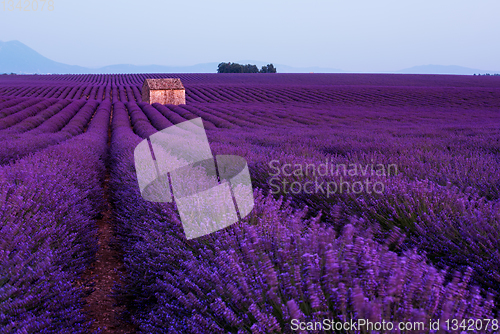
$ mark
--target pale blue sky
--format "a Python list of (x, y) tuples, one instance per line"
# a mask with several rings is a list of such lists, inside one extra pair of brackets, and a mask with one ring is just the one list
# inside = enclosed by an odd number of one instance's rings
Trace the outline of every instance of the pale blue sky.
[(148, 0), (137, 1), (111, 0), (54, 0), (54, 10), (49, 12), (45, 6), (44, 11), (9, 11), (9, 1), (0, 4), (0, 41), (18, 40), (53, 60), (69, 64), (93, 67), (124, 63), (140, 65), (154, 64), (178, 66), (209, 62), (233, 61), (251, 59), (298, 67), (317, 66), (369, 72), (388, 71), (426, 64), (455, 65), (487, 70), (500, 70), (500, 0), (310, 0), (306, 1), (284, 0), (256, 1), (226, 0), (209, 1), (187, 0), (174, 1)]

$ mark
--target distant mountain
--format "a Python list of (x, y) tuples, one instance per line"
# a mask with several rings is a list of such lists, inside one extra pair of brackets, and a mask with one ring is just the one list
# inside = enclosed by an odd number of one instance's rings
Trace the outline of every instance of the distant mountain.
[(488, 71), (458, 66), (451, 65), (447, 66), (443, 65), (422, 65), (420, 66), (416, 66), (409, 68), (397, 71), (394, 73), (413, 74), (452, 74), (463, 75), (484, 74), (488, 73), (492, 74), (496, 73), (500, 73), (499, 71)]
[(124, 64), (107, 66), (99, 68), (88, 68), (80, 66), (69, 65), (53, 61), (45, 57), (22, 43), (18, 41), (14, 41), (4, 42), (0, 41), (0, 73), (33, 74), (67, 74), (108, 73), (112, 74), (115, 73), (212, 73), (216, 72), (218, 63), (210, 63), (187, 66), (177, 66), (145, 65), (144, 66)]
[[(0, 73), (33, 74), (84, 74), (91, 73), (102, 74), (129, 73), (216, 73), (218, 63), (214, 62), (210, 63), (205, 63), (189, 66), (138, 65), (123, 64), (106, 66), (99, 68), (90, 68), (56, 62), (45, 57), (22, 43), (18, 41), (14, 41), (4, 42), (0, 41)], [(500, 73), (500, 71), (487, 71), (457, 66), (429, 65), (417, 66), (390, 73), (419, 74), (459, 74), (466, 75), (492, 73)], [(345, 73), (345, 71), (339, 69), (320, 67), (304, 67), (298, 68), (280, 64), (273, 63), (279, 73)], [(256, 64), (259, 68), (271, 62), (266, 62), (251, 60), (235, 61), (241, 64)]]
[(33, 74), (75, 74), (98, 73), (195, 73), (205, 73), (216, 72), (218, 63), (210, 63), (179, 67), (155, 65), (148, 65), (142, 66), (125, 64), (117, 65), (112, 65), (99, 68), (88, 68), (79, 66), (69, 65), (53, 61), (45, 57), (22, 43), (18, 41), (14, 41), (4, 42), (0, 41), (0, 73)]
[[(4, 42), (0, 41), (0, 73), (33, 74), (85, 74), (89, 73), (104, 74), (127, 73), (216, 73), (218, 64), (217, 62), (197, 64), (190, 66), (138, 65), (125, 64), (111, 65), (99, 68), (88, 68), (80, 66), (69, 65), (53, 61), (45, 57), (22, 43), (18, 41), (14, 41)], [(306, 73), (310, 72), (325, 73), (338, 73), (343, 71), (338, 69), (314, 67), (295, 68), (288, 65), (274, 64), (279, 73)], [(271, 62), (253, 61), (236, 61), (241, 64), (251, 63), (260, 67)]]
[(82, 67), (69, 65), (53, 61), (45, 57), (22, 43), (18, 41), (0, 42), (0, 73), (14, 73), (21, 74), (44, 73), (73, 73), (77, 74), (82, 73), (89, 73), (89, 69)]

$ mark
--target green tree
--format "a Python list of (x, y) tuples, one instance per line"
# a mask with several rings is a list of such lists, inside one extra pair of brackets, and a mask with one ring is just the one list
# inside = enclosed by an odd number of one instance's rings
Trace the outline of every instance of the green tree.
[(276, 69), (272, 63), (266, 66), (262, 66), (261, 71), (260, 69), (260, 73), (275, 73), (277, 72)]
[(217, 72), (220, 73), (276, 73), (276, 70), (272, 63), (267, 65), (268, 66), (263, 66), (259, 72), (258, 66), (249, 64), (244, 65), (228, 62), (229, 63), (222, 62), (218, 64), (218, 68)]

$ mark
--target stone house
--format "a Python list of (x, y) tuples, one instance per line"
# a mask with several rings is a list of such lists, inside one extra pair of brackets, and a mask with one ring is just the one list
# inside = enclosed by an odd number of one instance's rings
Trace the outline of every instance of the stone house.
[(143, 84), (142, 89), (142, 101), (152, 104), (156, 102), (162, 104), (172, 104), (177, 105), (182, 104), (186, 104), (185, 99), (185, 89), (180, 79), (178, 78), (167, 78), (163, 79), (146, 79)]

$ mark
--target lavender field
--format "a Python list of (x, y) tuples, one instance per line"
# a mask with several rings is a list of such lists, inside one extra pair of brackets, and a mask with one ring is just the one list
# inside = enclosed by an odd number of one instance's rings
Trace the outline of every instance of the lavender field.
[[(116, 320), (138, 333), (324, 333), (323, 329), (295, 328), (293, 323), (312, 324), (328, 319), (341, 323), (363, 319), (372, 323), (391, 322), (395, 330), (365, 327), (330, 330), (337, 333), (500, 333), (500, 76), (475, 76), (346, 74), (134, 74), (126, 75), (0, 75), (0, 333), (99, 333), (94, 317), (84, 306), (94, 291), (81, 281), (94, 263), (100, 246), (98, 223), (107, 211), (113, 232), (112, 246), (119, 249), (122, 279), (112, 289)], [(186, 240), (175, 203), (152, 203), (141, 198), (134, 166), (134, 149), (142, 140), (164, 128), (201, 116), (214, 154), (235, 154), (247, 160), (254, 190), (255, 206), (251, 214), (237, 224), (198, 239)], [(186, 105), (143, 104), (140, 89), (145, 78), (179, 77), (186, 88)], [(398, 323), (413, 324), (424, 323), (426, 328), (397, 330)], [(428, 326), (439, 321), (438, 329)]]

